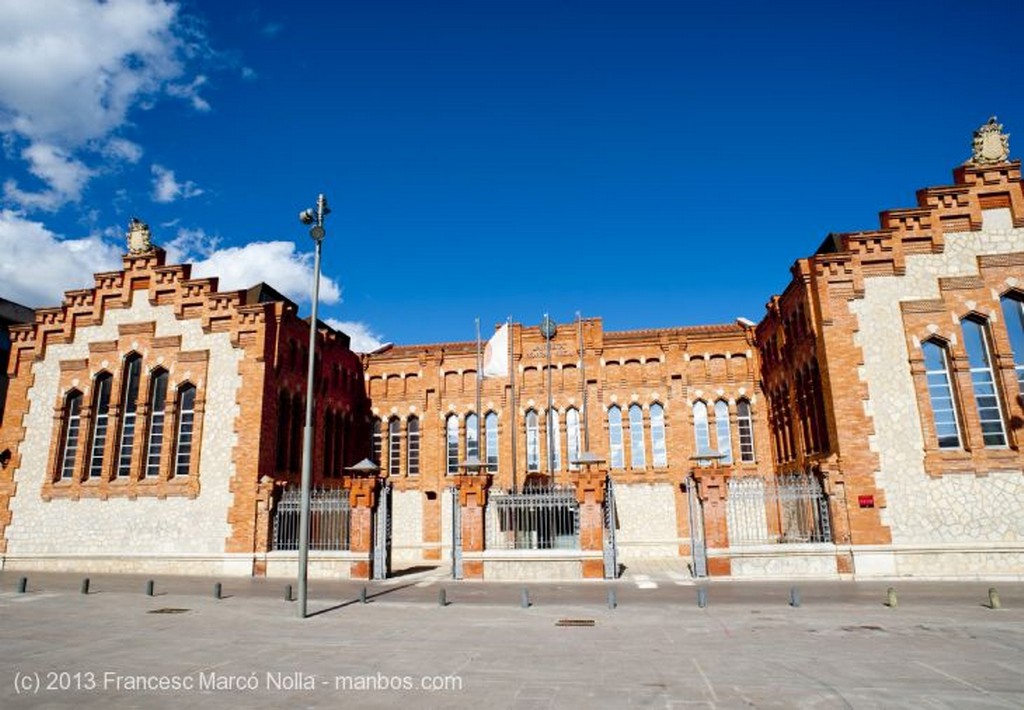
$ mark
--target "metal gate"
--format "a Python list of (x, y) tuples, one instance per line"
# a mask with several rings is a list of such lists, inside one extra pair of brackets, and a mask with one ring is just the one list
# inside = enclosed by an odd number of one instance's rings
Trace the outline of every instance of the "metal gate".
[[(309, 550), (337, 551), (350, 549), (350, 506), (348, 489), (315, 487), (309, 492)], [(272, 550), (299, 550), (302, 490), (298, 487), (290, 487), (283, 490), (274, 508)]]
[(452, 532), (451, 536), (452, 546), (452, 578), (459, 580), (463, 579), (462, 535), (461, 522), (461, 508), (459, 504), (459, 496), (457, 488), (453, 487), (448, 489), (451, 497), (452, 505)]
[(391, 546), (392, 528), (391, 499), (392, 487), (389, 482), (381, 487), (374, 519), (374, 549), (372, 575), (374, 579), (385, 579), (391, 574)]
[(618, 569), (616, 539), (617, 515), (613, 483), (610, 474), (606, 479), (606, 489), (604, 511), (604, 526), (603, 547), (604, 575), (605, 579), (614, 579), (618, 577)]
[(707, 576), (707, 557), (704, 526), (704, 520), (702, 504), (699, 494), (695, 477), (691, 474), (687, 479), (688, 506), (691, 542), (692, 573), (694, 577), (702, 578)]

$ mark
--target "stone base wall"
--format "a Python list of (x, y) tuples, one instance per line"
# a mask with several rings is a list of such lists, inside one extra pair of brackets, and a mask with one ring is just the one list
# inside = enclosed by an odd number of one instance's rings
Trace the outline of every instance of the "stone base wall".
[(735, 578), (757, 578), (776, 579), (799, 578), (837, 578), (836, 546), (831, 544), (789, 544), (785, 545), (768, 545), (733, 547), (723, 551), (709, 551), (709, 558), (728, 556), (731, 561), (731, 576)]
[(602, 561), (601, 552), (590, 552), (575, 550), (496, 550), (479, 553), (464, 553), (464, 562), (483, 562), (483, 579), (491, 581), (570, 581), (584, 579), (584, 561)]
[[(353, 568), (360, 564), (367, 565), (371, 558), (367, 553), (339, 552), (310, 552), (308, 558), (307, 577), (313, 579), (346, 579), (357, 578), (353, 573)], [(288, 552), (272, 552), (261, 558), (266, 560), (266, 577), (271, 578), (298, 578), (298, 552)]]
[(254, 568), (254, 556), (250, 554), (178, 554), (171, 553), (142, 555), (120, 554), (94, 554), (10, 555), (0, 556), (0, 569), (18, 571), (63, 572), (113, 574), (195, 575), (206, 576), (229, 576), (234, 577), (251, 576)]
[(852, 548), (855, 576), (859, 579), (905, 577), (937, 579), (999, 579), (1024, 580), (1024, 543), (988, 543), (984, 544), (914, 545), (897, 545), (881, 547), (856, 546)]

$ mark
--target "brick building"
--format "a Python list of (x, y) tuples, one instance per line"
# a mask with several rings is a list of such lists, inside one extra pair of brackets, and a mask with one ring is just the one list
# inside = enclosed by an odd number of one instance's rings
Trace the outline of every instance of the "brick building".
[[(451, 561), (464, 577), (505, 578), (602, 576), (644, 557), (673, 558), (696, 574), (747, 576), (1024, 576), (1024, 202), (1019, 161), (1009, 161), (1007, 138), (993, 121), (975, 132), (973, 156), (955, 171), (953, 185), (919, 190), (917, 207), (885, 211), (874, 231), (829, 235), (815, 253), (794, 263), (786, 290), (770, 299), (762, 322), (605, 332), (600, 317), (559, 324), (555, 332), (514, 322), (503, 326), (510, 374), (477, 380), (481, 365), (476, 341), (387, 347), (359, 358), (349, 350), (347, 336), (320, 325), (313, 478), (343, 496), (345, 542), (314, 553), (311, 574), (366, 576), (396, 565)], [(0, 471), (0, 549), (4, 565), (19, 568), (114, 569), (291, 574), (296, 556), (278, 537), (289, 485), (298, 480), (308, 328), (293, 304), (266, 285), (219, 294), (214, 279), (190, 279), (189, 266), (165, 266), (161, 250), (147, 247), (126, 255), (123, 271), (97, 275), (95, 288), (68, 293), (61, 307), (37, 311), (34, 324), (11, 327), (10, 389), (0, 446), (13, 454)], [(366, 455), (379, 462), (380, 472), (359, 477), (345, 470)], [(316, 537), (335, 524), (316, 517)]]
[[(165, 252), (149, 244), (148, 227), (133, 221), (122, 271), (97, 274), (94, 288), (68, 292), (61, 306), (36, 310), (34, 323), (11, 326), (10, 385), (0, 447), (13, 453), (0, 472), (0, 549), (6, 566), (24, 569), (65, 569), (253, 574), (266, 571), (271, 507), (276, 489), (298, 478), (309, 323), (296, 317), (296, 305), (263, 284), (246, 291), (217, 291), (217, 279), (191, 279), (189, 265), (165, 265)], [(316, 430), (315, 480), (340, 479), (343, 466), (363, 457), (364, 425), (357, 431), (365, 398), (358, 358), (349, 349), (348, 337), (321, 324), (317, 421), (331, 423)]]

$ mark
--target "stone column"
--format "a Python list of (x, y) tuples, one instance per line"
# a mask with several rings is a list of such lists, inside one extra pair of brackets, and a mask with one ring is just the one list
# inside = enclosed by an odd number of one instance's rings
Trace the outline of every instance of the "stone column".
[[(463, 474), (454, 477), (459, 493), (458, 497), (460, 508), (462, 547), (463, 552), (484, 552), (485, 546), (484, 515), (488, 490), (490, 485), (490, 474)], [(463, 579), (483, 579), (484, 575), (483, 560), (463, 560)]]
[[(603, 505), (605, 497), (605, 487), (606, 471), (582, 471), (574, 476), (577, 498), (580, 508), (580, 551), (603, 551)], [(604, 574), (603, 558), (591, 559), (582, 560), (582, 578), (603, 578)]]
[[(722, 550), (729, 548), (727, 517), (727, 481), (732, 472), (730, 467), (713, 466), (708, 468), (694, 468), (693, 474), (699, 485), (699, 492), (703, 505), (706, 548), (710, 551), (715, 549)], [(707, 561), (709, 576), (727, 576), (731, 574), (731, 560), (727, 557), (713, 557), (709, 554)]]
[(344, 486), (349, 489), (350, 512), (349, 525), (350, 552), (358, 554), (358, 559), (353, 561), (350, 570), (350, 577), (354, 579), (370, 579), (372, 570), (373, 514), (379, 479), (375, 476), (349, 476), (344, 479)]

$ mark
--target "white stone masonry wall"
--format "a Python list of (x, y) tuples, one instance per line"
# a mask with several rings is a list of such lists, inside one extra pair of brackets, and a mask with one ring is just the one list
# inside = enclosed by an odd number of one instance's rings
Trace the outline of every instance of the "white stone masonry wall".
[[(11, 501), (12, 520), (6, 532), (9, 557), (98, 554), (165, 555), (200, 553), (222, 553), (231, 529), (226, 518), (232, 499), (228, 486), (235, 469), (231, 454), (236, 442), (234, 427), (239, 408), (236, 400), (241, 383), (237, 365), (243, 353), (232, 347), (228, 333), (203, 333), (199, 320), (176, 320), (171, 306), (151, 307), (144, 291), (135, 292), (132, 308), (107, 310), (102, 325), (77, 329), (74, 343), (48, 346), (45, 360), (33, 364), (34, 385), (30, 393), (21, 467), (14, 472), (17, 492)], [(208, 383), (193, 382), (205, 388), (206, 406), (199, 465), (200, 493), (196, 499), (170, 498), (162, 500), (150, 497), (43, 501), (40, 494), (44, 482), (53, 431), (53, 407), (59, 396), (60, 360), (88, 358), (88, 343), (117, 340), (119, 324), (156, 321), (156, 337), (181, 335), (183, 350), (209, 350)], [(191, 377), (185, 362), (170, 370), (171, 387)], [(158, 364), (149, 353), (140, 349), (146, 369)], [(121, 353), (111, 356), (110, 368), (117, 368)]]
[[(924, 441), (900, 309), (900, 301), (939, 298), (938, 278), (977, 275), (977, 255), (1024, 251), (1024, 229), (1013, 229), (1009, 209), (984, 210), (982, 231), (947, 235), (943, 254), (907, 256), (905, 276), (865, 278), (865, 298), (851, 302), (851, 309), (859, 320), (858, 344), (864, 349), (864, 365), (859, 375), (868, 385), (867, 413), (874, 419), (876, 433), (868, 444), (879, 454), (880, 469), (876, 474), (877, 485), (886, 492), (887, 508), (882, 511), (882, 522), (890, 527), (894, 545), (907, 544), (984, 542), (1024, 542), (1024, 476), (1020, 473), (995, 473), (981, 477), (952, 473), (932, 478), (924, 471)], [(939, 325), (942, 332), (960, 332), (946, 315)], [(1002, 312), (992, 313), (993, 322), (1001, 324)]]

